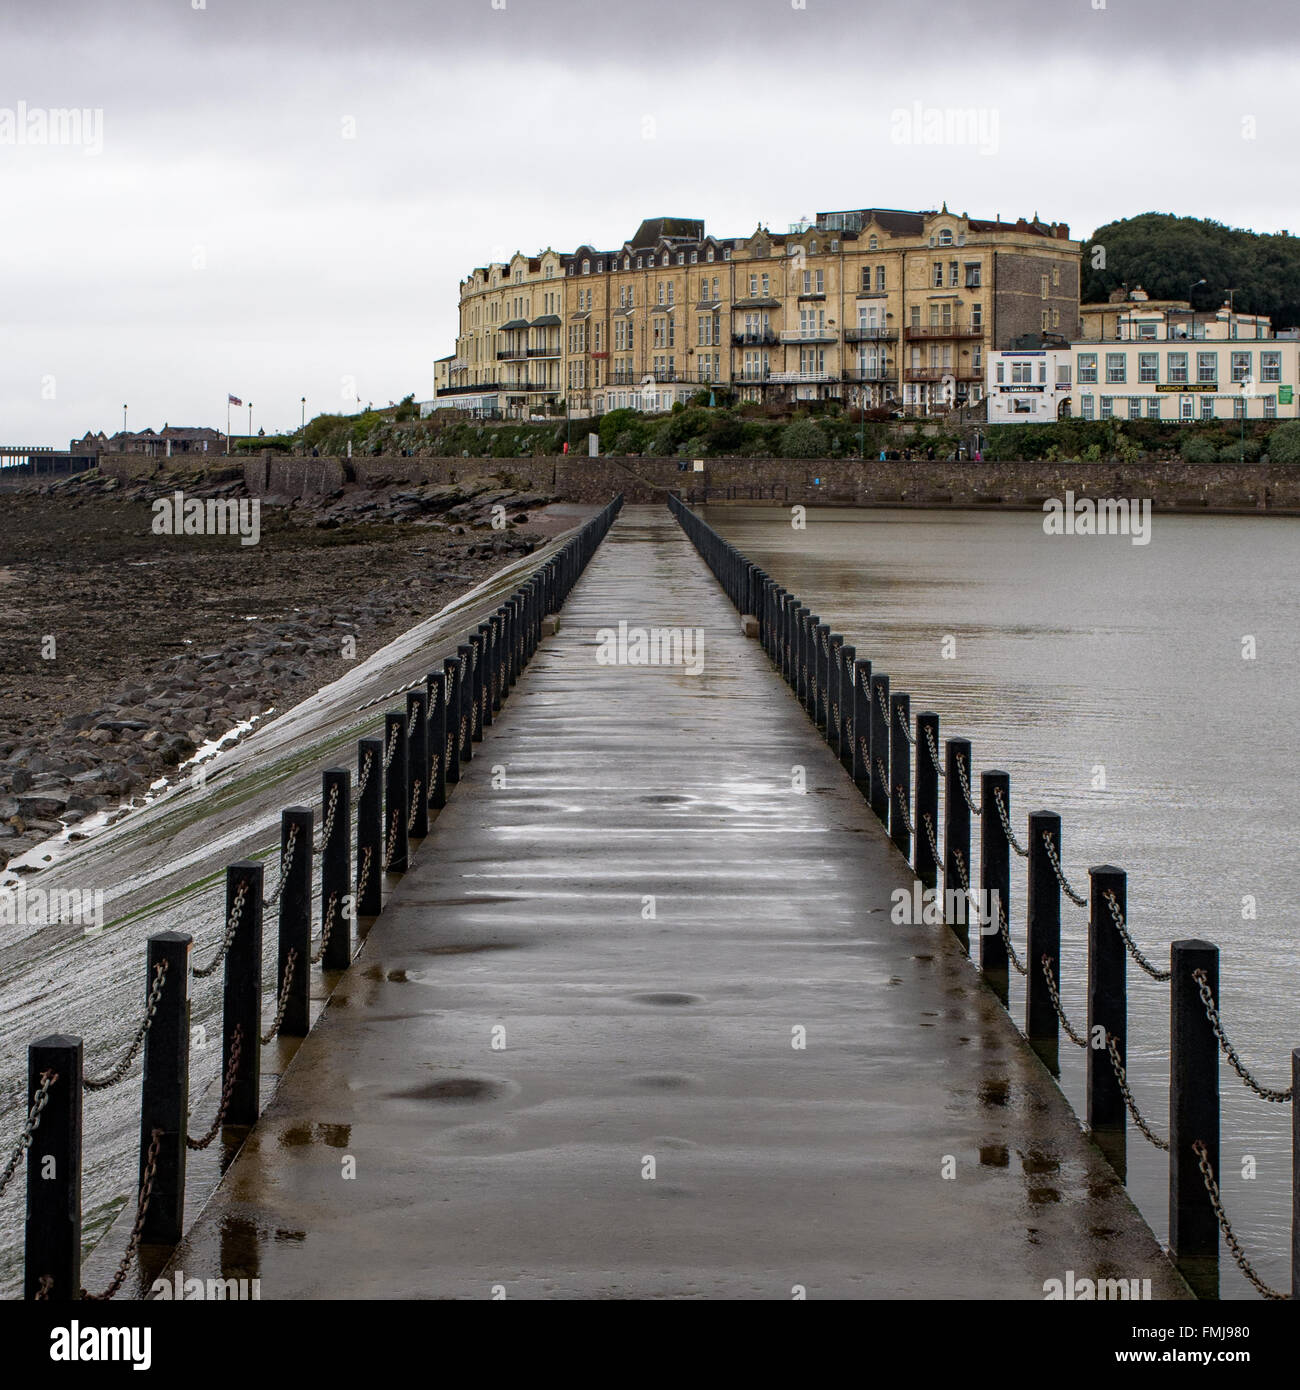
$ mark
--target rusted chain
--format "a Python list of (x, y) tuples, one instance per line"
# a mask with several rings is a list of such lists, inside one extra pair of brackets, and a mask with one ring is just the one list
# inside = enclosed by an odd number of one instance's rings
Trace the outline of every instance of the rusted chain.
[(48, 1102), (49, 1091), (58, 1078), (58, 1073), (47, 1070), (41, 1073), (36, 1093), (32, 1101), (16, 1147), (0, 1178), (0, 1196), (5, 1191), (39, 1127), (41, 1114)]
[(915, 745), (916, 739), (908, 727), (907, 721), (901, 705), (896, 708), (896, 721), (899, 727), (909, 744)]
[(1271, 1288), (1257, 1273), (1247, 1258), (1233, 1231), (1221, 1201), (1221, 1194), (1209, 1161), (1208, 1151), (1202, 1140), (1197, 1140), (1191, 1146), (1198, 1159), (1198, 1165), (1209, 1197), (1226, 1242), (1241, 1272), (1253, 1286), (1266, 1300), (1287, 1301), (1287, 1295)]
[(333, 925), (339, 896), (335, 893), (330, 897), (325, 915), (319, 949), (310, 958), (311, 964), (318, 964), (323, 957)]
[(269, 897), (263, 898), (262, 904), (264, 908), (274, 905), (284, 890), (291, 870), (295, 854), (298, 826), (297, 822), (290, 822), (287, 841), (282, 854), (281, 868), (279, 881), (275, 889)]
[(890, 721), (890, 714), (883, 686), (876, 686), (877, 702), (880, 708), (887, 727), (888, 728)]
[(191, 1150), (204, 1150), (211, 1144), (222, 1127), (232, 1094), (241, 1054), (242, 1044), (242, 1025), (237, 1025), (231, 1036), (231, 1049), (218, 1110), (212, 1126), (201, 1140), (197, 1140), (187, 1135), (186, 1140), (187, 1148)]
[(1010, 935), (1008, 922), (1000, 894), (998, 900), (999, 929), (1011, 963), (1018, 973), (1022, 976), (1028, 976), (1028, 965), (1019, 959)]
[(408, 833), (412, 830), (415, 824), (419, 807), (419, 799), (422, 788), (422, 784), (420, 780), (416, 779), (414, 785), (409, 816), (407, 825)]
[(1222, 1050), (1229, 1063), (1245, 1085), (1264, 1100), (1275, 1103), (1290, 1103), (1293, 1099), (1293, 1087), (1277, 1090), (1266, 1087), (1257, 1081), (1244, 1065), (1226, 1035), (1210, 989), (1206, 972), (1200, 968), (1193, 970), (1192, 975), (1197, 984), (1198, 991), (1209, 1021)]
[(995, 787), (993, 793), (995, 804), (1007, 839), (1010, 846), (1019, 857), (1028, 858), (1029, 851), (1027, 847), (1020, 844), (1015, 835), (1010, 823), (1008, 813), (1000, 787)]
[(1139, 967), (1155, 980), (1164, 982), (1172, 979), (1172, 970), (1163, 971), (1151, 964), (1137, 946), (1127, 929), (1123, 914), (1120, 909), (1116, 896), (1112, 890), (1108, 889), (1102, 894), (1108, 904), (1115, 927), (1130, 954)]
[(209, 977), (222, 963), (232, 943), (240, 921), (249, 884), (247, 880), (241, 880), (238, 885), (222, 942), (213, 960), (203, 967), (194, 966), (191, 973), (197, 978)]
[(895, 790), (895, 801), (901, 812), (903, 822), (909, 836), (915, 836), (915, 831), (910, 819), (905, 791), (901, 785), (896, 785)]
[(939, 851), (933, 821), (928, 811), (923, 813), (922, 817), (936, 869), (943, 866), (943, 859)]
[(53, 1286), (54, 1281), (51, 1276), (45, 1275), (40, 1277), (37, 1290), (34, 1296), (34, 1301), (46, 1301)]
[(362, 773), (355, 791), (355, 798), (358, 802), (364, 794), (373, 768), (374, 756), (372, 751), (367, 750), (365, 761), (363, 766)]
[(147, 1151), (145, 1168), (138, 1194), (136, 1218), (126, 1250), (113, 1279), (104, 1293), (95, 1296), (82, 1287), (80, 1294), (82, 1299), (92, 1301), (109, 1301), (116, 1295), (125, 1279), (138, 1249), (151, 1199), (158, 1158), (158, 1154), (163, 1132), (159, 1127), (151, 1130), (151, 1141)]
[(925, 733), (930, 756), (936, 773), (941, 780), (946, 774), (941, 764), (933, 729), (927, 726)]
[(1114, 1034), (1107, 1033), (1107, 1050), (1116, 1078), (1117, 1083), (1129, 1112), (1144, 1137), (1157, 1149), (1166, 1152), (1170, 1149), (1169, 1141), (1161, 1139), (1153, 1132), (1141, 1114), (1129, 1088), (1126, 1070), (1119, 1056), (1117, 1039)]
[(331, 787), (326, 815), (319, 842), (318, 852), (322, 852), (327, 846), (331, 838), (338, 800), (339, 783), (335, 782)]
[(390, 831), (386, 847), (385, 862), (384, 866), (387, 871), (390, 867), (395, 853), (397, 837), (400, 824), (400, 808), (396, 806), (393, 810)]
[(1086, 896), (1078, 894), (1066, 879), (1050, 831), (1043, 830), (1042, 837), (1049, 861), (1060, 886), (1072, 902), (1079, 906), (1085, 907), (1089, 904)]
[(83, 1089), (90, 1091), (106, 1090), (123, 1080), (140, 1049), (152, 1025), (167, 975), (169, 962), (164, 959), (155, 963), (153, 979), (147, 1001), (145, 1014), (126, 1053), (114, 1068), (103, 1076), (96, 1078), (83, 1075)]
[(982, 814), (982, 806), (977, 806), (973, 799), (971, 787), (961, 754), (956, 752), (954, 759), (962, 794), (971, 813), (978, 816)]
[(397, 744), (397, 729), (394, 728), (389, 738), (383, 761), (383, 768), (386, 773), (394, 755)]
[(356, 896), (358, 908), (364, 895), (372, 860), (373, 851), (371, 846), (365, 846), (361, 869), (359, 876)]
[(1053, 1007), (1070, 1040), (1081, 1048), (1086, 1048), (1088, 1042), (1077, 1033), (1063, 1010), (1057, 986), (1052, 969), (1052, 958), (1044, 953), (1040, 958)]
[(269, 1045), (279, 1032), (286, 1008), (293, 979), (297, 956), (297, 948), (290, 948), (285, 959), (285, 976), (280, 991), (273, 1023), (269, 1031), (261, 1035), (262, 1045)]

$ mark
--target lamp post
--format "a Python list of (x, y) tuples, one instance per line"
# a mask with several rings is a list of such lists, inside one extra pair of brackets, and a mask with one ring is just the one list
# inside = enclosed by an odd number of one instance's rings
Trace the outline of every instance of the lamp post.
[(125, 402), (123, 405), (123, 434), (125, 435), (127, 431), (127, 416), (128, 406)]
[(252, 420), (253, 404), (251, 398), (248, 404), (249, 420), (248, 432), (250, 440), (252, 436)]
[(1195, 340), (1195, 310), (1191, 300), (1192, 292), (1197, 288), (1209, 282), (1203, 277), (1189, 286), (1188, 294), (1189, 312), (1190, 316), (1189, 337)]
[(305, 405), (306, 399), (305, 395), (301, 397), (301, 409), (302, 411), (300, 428), (305, 429)]

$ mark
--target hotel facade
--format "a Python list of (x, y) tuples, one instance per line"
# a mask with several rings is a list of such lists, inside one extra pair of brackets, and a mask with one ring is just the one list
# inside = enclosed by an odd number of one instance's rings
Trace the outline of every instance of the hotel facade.
[(565, 407), (572, 415), (597, 414), (620, 407), (661, 412), (703, 390), (726, 386), (744, 400), (785, 406), (808, 399), (929, 414), (980, 401), (991, 352), (1034, 330), (1079, 335), (1080, 247), (1064, 224), (974, 219), (941, 210), (920, 212), (873, 208), (825, 213), (777, 234), (760, 225), (750, 237), (714, 238), (698, 219), (649, 218), (621, 248), (543, 252), (477, 268), (461, 283), (456, 351), (435, 363), (435, 397), (424, 409), (458, 407), (478, 415), (528, 417)]
[(1188, 303), (1133, 308), (1106, 325), (1112, 336), (1067, 342), (1052, 339), (1028, 340), (990, 355), (987, 394), (989, 423), (1039, 423), (1062, 418), (1182, 421), (1296, 418), (1300, 410), (1300, 343), (1294, 338), (1276, 338), (1265, 316), (1237, 314), (1228, 307), (1206, 313), (1193, 311)]

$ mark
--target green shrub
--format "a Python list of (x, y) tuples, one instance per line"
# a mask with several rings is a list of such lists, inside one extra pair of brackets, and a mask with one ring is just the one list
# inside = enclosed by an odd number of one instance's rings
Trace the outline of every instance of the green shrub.
[(1212, 463), (1218, 461), (1218, 450), (1214, 442), (1203, 434), (1188, 431), (1180, 446), (1180, 456), (1184, 462), (1198, 464)]
[(1271, 432), (1268, 442), (1268, 456), (1271, 462), (1290, 465), (1300, 464), (1300, 420), (1292, 420), (1279, 425)]
[(817, 458), (826, 456), (828, 446), (827, 439), (823, 430), (810, 419), (801, 419), (793, 422), (782, 431), (780, 439), (782, 456), (789, 458)]

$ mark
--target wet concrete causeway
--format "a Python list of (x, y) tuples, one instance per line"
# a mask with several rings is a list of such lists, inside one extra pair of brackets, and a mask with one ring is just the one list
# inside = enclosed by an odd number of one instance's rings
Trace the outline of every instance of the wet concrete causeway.
[[(912, 883), (909, 869), (754, 641), (740, 635), (733, 610), (666, 509), (630, 507), (616, 523), (499, 717), (221, 1186), (168, 1267), (190, 1277), (260, 1278), (263, 1299), (359, 1297), (974, 1298), (1042, 1299), (1047, 1279), (1149, 1279), (1154, 1298), (1187, 1296), (1148, 1228), (1048, 1077), (945, 928), (891, 924), (890, 890)], [(626, 621), (629, 655), (639, 628), (703, 629), (703, 668), (603, 664), (600, 630)]]

